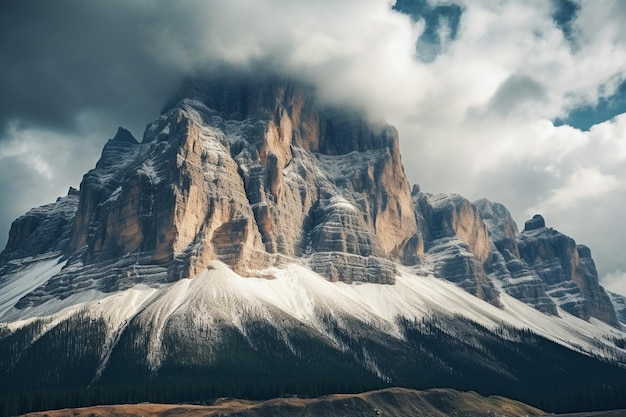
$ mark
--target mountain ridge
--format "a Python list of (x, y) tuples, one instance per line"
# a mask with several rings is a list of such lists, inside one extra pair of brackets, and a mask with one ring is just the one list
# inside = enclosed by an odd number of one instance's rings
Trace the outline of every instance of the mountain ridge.
[[(590, 250), (546, 226), (542, 217), (535, 217), (521, 233), (505, 206), (482, 199), (473, 203), (457, 194), (429, 194), (410, 187), (402, 166), (397, 131), (391, 126), (370, 122), (351, 109), (328, 108), (317, 102), (312, 88), (284, 79), (246, 80), (229, 78), (206, 81), (188, 80), (156, 121), (148, 124), (141, 143), (122, 127), (106, 144), (95, 168), (86, 173), (80, 187), (53, 203), (33, 210), (13, 222), (8, 243), (0, 258), (0, 349), (4, 355), (0, 387), (14, 393), (29, 387), (20, 375), (38, 375), (38, 390), (53, 382), (70, 390), (96, 386), (105, 395), (118, 381), (132, 381), (149, 391), (169, 395), (160, 384), (168, 378), (181, 379), (181, 389), (196, 377), (209, 392), (260, 397), (288, 392), (327, 393), (345, 386), (368, 390), (391, 384), (422, 388), (434, 384), (448, 384), (537, 401), (541, 391), (568, 374), (584, 378), (583, 368), (591, 374), (588, 380), (567, 382), (582, 390), (606, 389), (597, 398), (610, 398), (625, 387), (619, 383), (626, 360), (626, 337), (612, 301), (599, 283)], [(539, 365), (553, 373), (540, 382), (533, 380)], [(57, 364), (43, 364), (37, 355), (58, 357)], [(260, 387), (241, 380), (260, 379), (268, 382)], [(306, 370), (313, 382), (308, 385), (298, 375)], [(271, 367), (277, 361), (285, 364), (285, 372)], [(473, 374), (483, 375), (487, 382), (474, 381)], [(221, 388), (213, 374), (226, 379)], [(520, 388), (519, 381), (536, 386)]]

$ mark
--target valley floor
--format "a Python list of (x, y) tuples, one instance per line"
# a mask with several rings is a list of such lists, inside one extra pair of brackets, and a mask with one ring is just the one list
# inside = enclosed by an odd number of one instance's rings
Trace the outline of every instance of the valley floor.
[[(626, 417), (626, 410), (612, 410), (610, 411), (589, 412), (579, 413), (556, 414), (549, 414), (545, 416), (564, 417)], [(541, 416), (536, 416), (539, 417)]]
[(496, 396), (484, 397), (472, 392), (462, 392), (450, 389), (436, 389), (421, 391), (399, 388), (391, 388), (382, 390), (356, 394), (335, 394), (314, 399), (282, 398), (259, 402), (231, 399), (219, 399), (211, 405), (171, 405), (146, 403), (130, 405), (108, 405), (71, 409), (37, 412), (24, 415), (30, 417), (134, 417), (138, 416), (155, 417), (187, 416), (194, 417), (228, 416), (233, 417), (276, 417), (330, 416), (337, 417), (375, 416), (400, 417), (421, 416), (444, 417), (452, 416), (467, 417), (497, 416), (512, 417), (545, 414), (540, 410), (516, 401)]

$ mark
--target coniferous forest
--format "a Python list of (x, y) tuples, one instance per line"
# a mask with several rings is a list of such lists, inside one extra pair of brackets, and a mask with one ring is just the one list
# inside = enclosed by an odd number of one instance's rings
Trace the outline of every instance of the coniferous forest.
[(0, 415), (13, 415), (30, 411), (103, 404), (149, 402), (172, 403), (208, 403), (219, 397), (265, 399), (283, 396), (315, 397), (331, 393), (353, 393), (393, 386), (421, 389), (443, 387), (475, 391), (483, 395), (501, 395), (556, 413), (575, 411), (626, 408), (626, 370), (617, 363), (583, 355), (549, 341), (529, 331), (509, 328), (490, 330), (461, 317), (431, 318), (415, 321), (398, 319), (404, 338), (391, 337), (360, 322), (349, 323), (350, 333), (327, 317), (327, 325), (332, 326), (335, 340), (332, 344), (303, 328), (291, 330), (287, 336), (264, 322), (246, 323), (245, 334), (234, 328), (222, 328), (218, 347), (199, 336), (192, 337), (181, 331), (170, 331), (163, 335), (163, 359), (158, 369), (150, 369), (146, 362), (150, 342), (138, 324), (129, 323), (109, 357), (105, 368), (99, 370), (106, 336), (104, 321), (91, 319), (84, 313), (57, 324), (40, 338), (36, 337), (49, 323), (37, 321), (14, 332), (4, 329), (0, 332), (0, 393)]

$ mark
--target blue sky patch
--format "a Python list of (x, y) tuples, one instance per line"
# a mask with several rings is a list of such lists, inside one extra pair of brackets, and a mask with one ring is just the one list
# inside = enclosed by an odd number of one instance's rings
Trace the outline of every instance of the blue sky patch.
[(442, 44), (447, 39), (441, 39), (440, 30), (442, 24), (447, 24), (449, 40), (452, 41), (457, 37), (460, 20), (463, 10), (458, 4), (432, 5), (426, 0), (398, 0), (394, 6), (394, 10), (398, 11), (407, 15), (416, 20), (424, 19), (426, 25), (425, 30), (419, 40), (417, 45), (418, 57), (425, 62), (432, 62), (442, 51)]
[(613, 95), (607, 98), (601, 99), (596, 106), (588, 105), (575, 109), (569, 113), (567, 117), (560, 119), (556, 119), (554, 122), (555, 125), (569, 125), (587, 132), (593, 125), (609, 120), (618, 115), (626, 112), (626, 81), (624, 81)]

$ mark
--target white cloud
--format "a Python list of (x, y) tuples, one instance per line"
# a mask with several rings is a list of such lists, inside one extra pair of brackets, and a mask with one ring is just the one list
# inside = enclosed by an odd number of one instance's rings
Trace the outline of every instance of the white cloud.
[(601, 279), (601, 283), (606, 290), (620, 294), (626, 297), (626, 273), (621, 270), (617, 270), (607, 274)]
[(537, 207), (532, 207), (527, 210), (527, 214), (531, 215), (536, 212), (558, 212), (571, 207), (582, 201), (590, 199), (597, 201), (606, 194), (614, 191), (623, 186), (622, 181), (612, 175), (603, 174), (596, 168), (581, 168), (574, 171), (559, 188), (549, 192), (550, 196)]

